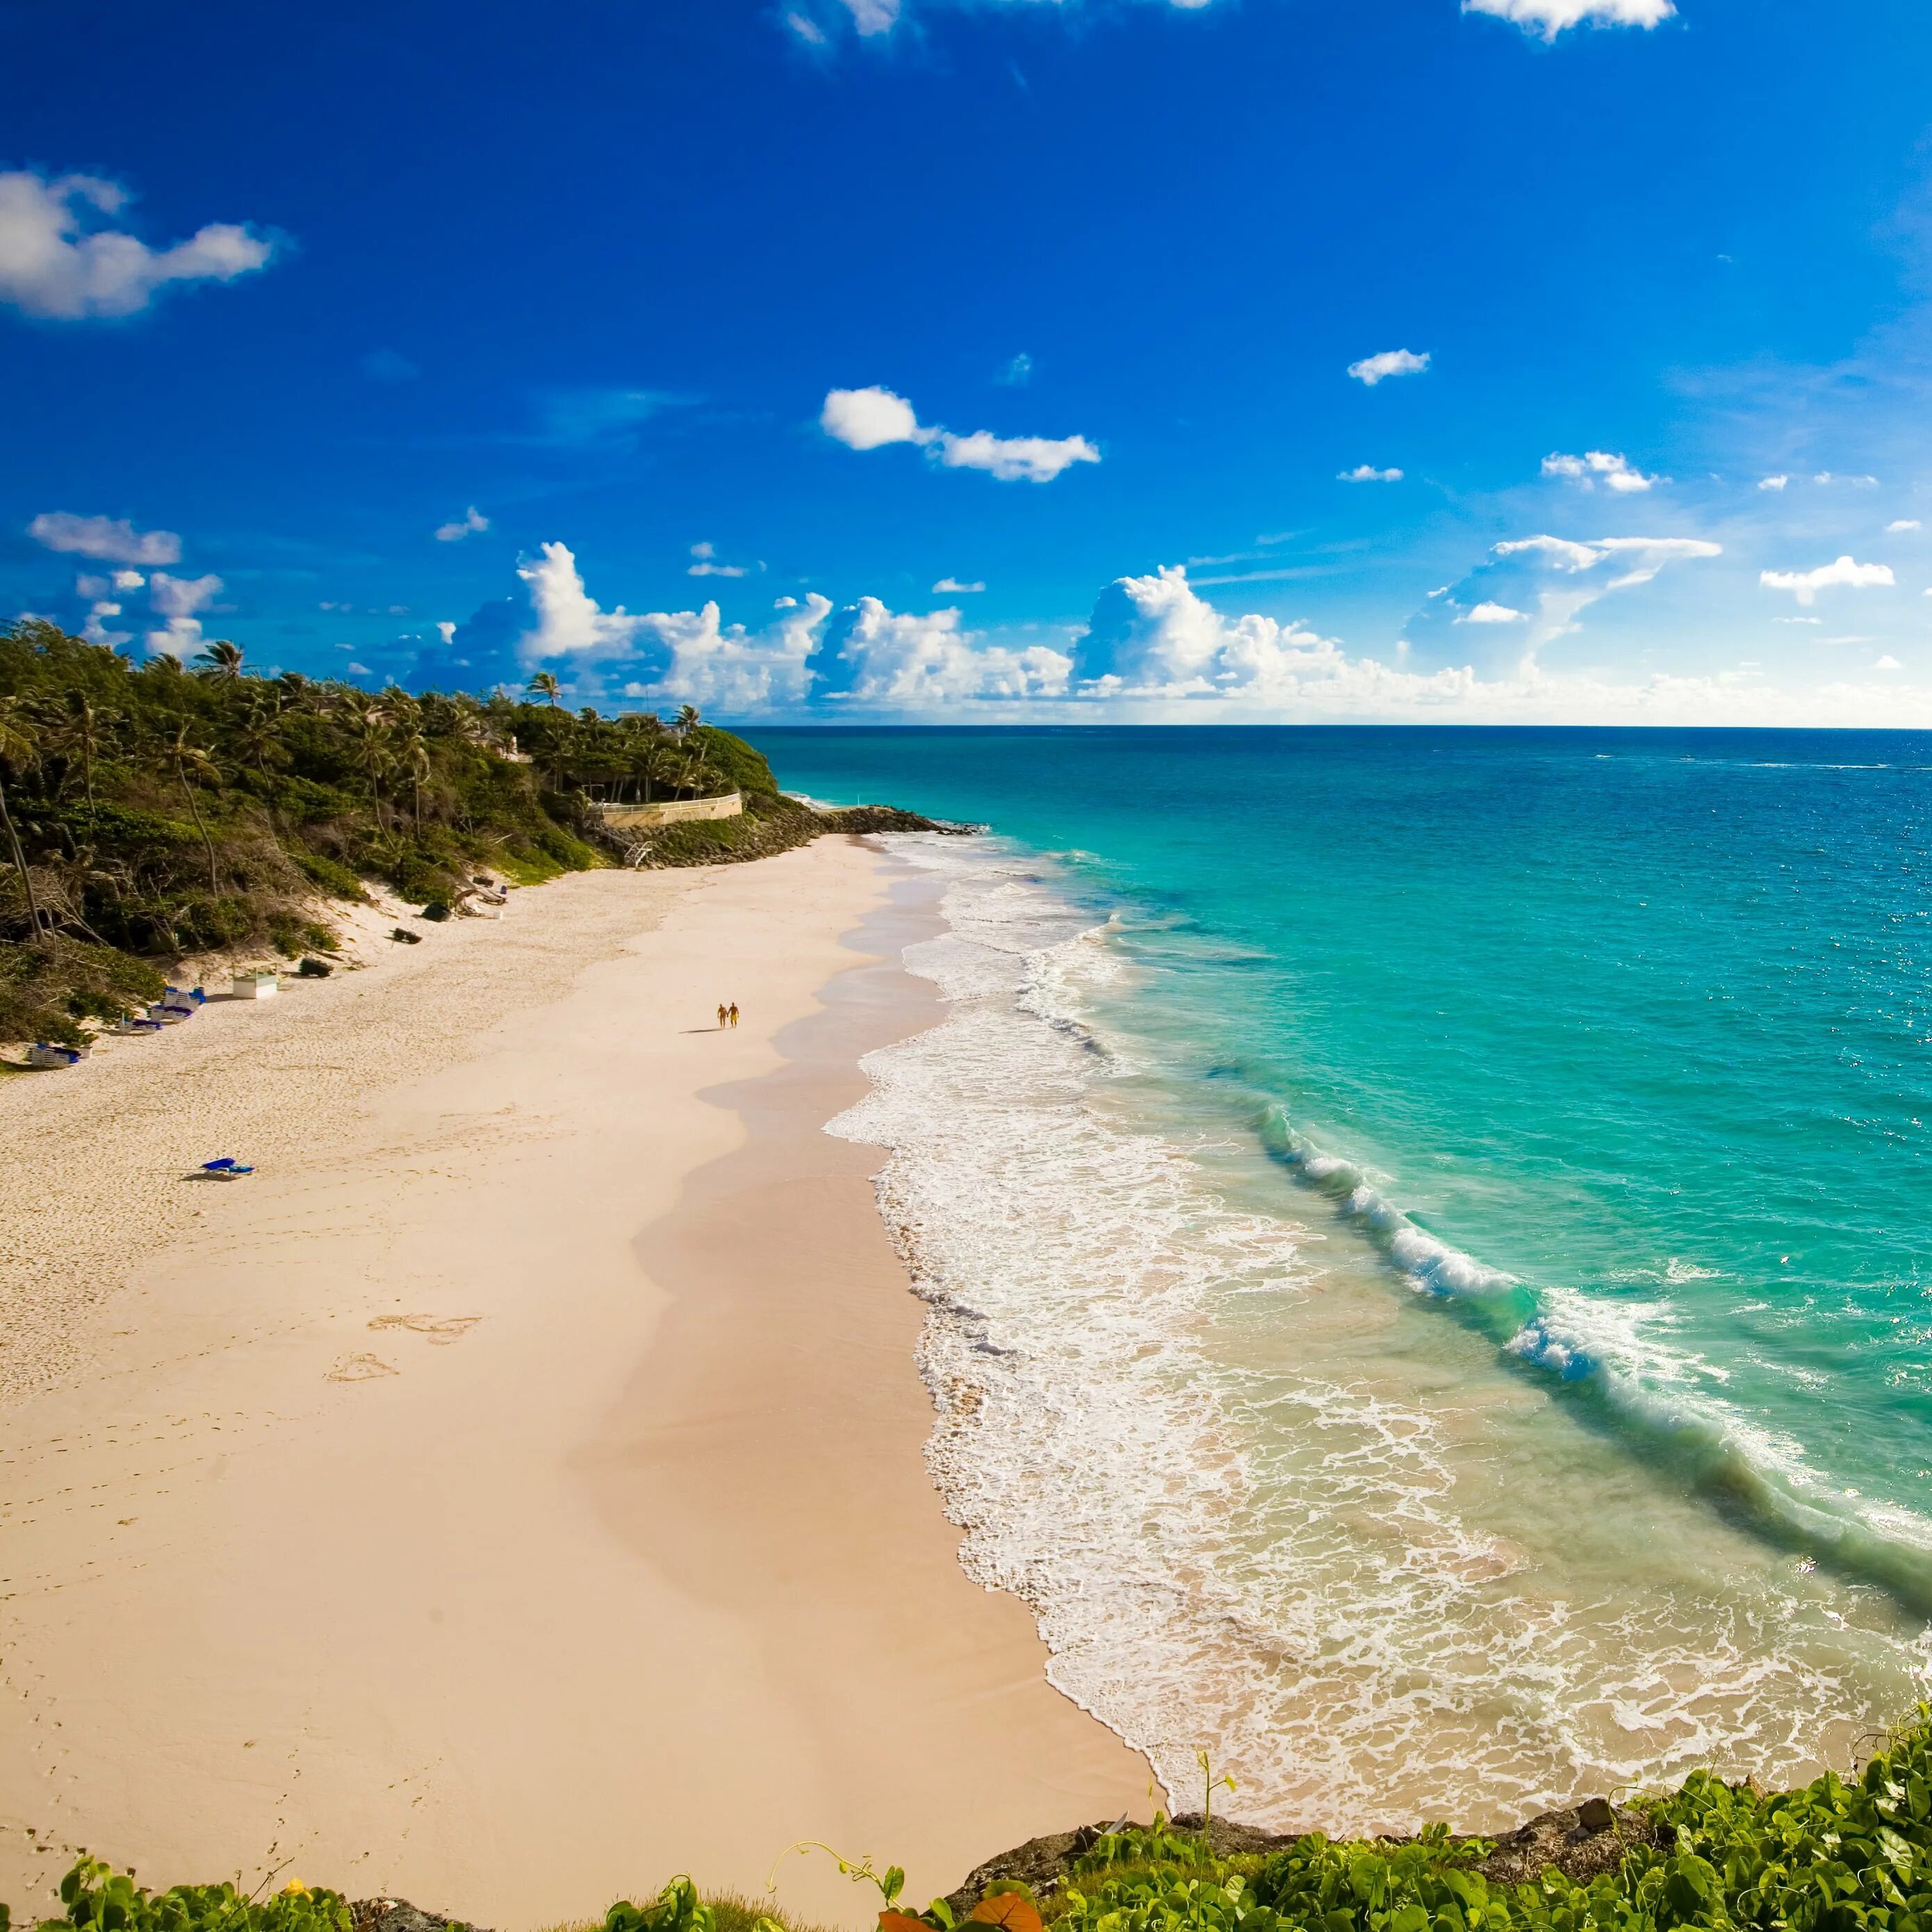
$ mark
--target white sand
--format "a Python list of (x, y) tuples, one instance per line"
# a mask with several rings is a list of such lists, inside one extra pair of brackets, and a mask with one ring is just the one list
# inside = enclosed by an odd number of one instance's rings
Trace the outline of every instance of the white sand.
[[(827, 841), (761, 865), (686, 874), (590, 874), (520, 895), (507, 922), (448, 926), (369, 970), (220, 1008), (72, 1071), (0, 1081), (8, 1159), (0, 1187), (0, 1896), (30, 1916), (80, 1844), (159, 1883), (269, 1869), (514, 1928), (586, 1916), (685, 1868), (706, 1885), (755, 1888), (787, 1842), (809, 1836), (905, 1863), (922, 1898), (1007, 1843), (1144, 1802), (1142, 1762), (1044, 1684), (1043, 1654), (1020, 1606), (967, 1584), (918, 1458), (931, 1411), (910, 1364), (918, 1316), (872, 1209), (864, 1174), (878, 1158), (817, 1131), (861, 1086), (850, 1054), (926, 1020), (911, 982), (880, 967), (856, 973), (840, 937), (881, 904), (890, 868), (856, 842)], [(866, 1903), (824, 1868), (791, 1861), (783, 1895), (805, 1913), (858, 1923)], [(216, 1153), (255, 1161), (260, 1173), (228, 1187), (180, 1178)], [(740, 1002), (737, 1032), (712, 1030), (717, 999)]]

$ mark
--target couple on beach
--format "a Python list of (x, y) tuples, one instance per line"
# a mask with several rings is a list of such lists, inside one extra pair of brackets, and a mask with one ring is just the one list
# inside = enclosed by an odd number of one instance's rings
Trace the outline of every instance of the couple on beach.
[(722, 1003), (717, 1006), (718, 1028), (720, 1031), (736, 1028), (739, 1020), (739, 1009), (734, 1001), (728, 1006)]

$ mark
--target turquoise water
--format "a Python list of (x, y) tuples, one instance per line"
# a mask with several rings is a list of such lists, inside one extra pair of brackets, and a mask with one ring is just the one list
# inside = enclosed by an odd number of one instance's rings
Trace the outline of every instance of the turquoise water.
[[(1138, 1558), (1156, 1598), (1192, 1566), (1259, 1567), (1235, 1609), (1252, 1647), (1280, 1649), (1270, 1688), (1195, 1644), (1190, 1669), (1225, 1668), (1235, 1709), (1156, 1711), (1132, 1682), (1166, 1640), (1156, 1610), (1098, 1640), (1066, 1606), (1096, 1587), (985, 1477), (1001, 1459), (980, 1390), (952, 1469), (935, 1465), (988, 1576), (1028, 1596), (1081, 1700), (1178, 1766), (1186, 1729), (1212, 1730), (1250, 1768), (1256, 1813), (1307, 1806), (1322, 1736), (1294, 1731), (1298, 1697), (1379, 1766), (1396, 1810), (1454, 1804), (1508, 1760), (1526, 1797), (1745, 1750), (1805, 1762), (1899, 1706), (1921, 1683), (1932, 1607), (1932, 736), (1907, 734), (1180, 728), (758, 734), (787, 786), (827, 800), (875, 799), (989, 824), (992, 841), (912, 856), (945, 873), (955, 952), (932, 975), (958, 1009), (950, 1042), (884, 1080), (920, 1081), (923, 1105), (964, 1106), (997, 1048), (1010, 1140), (1016, 1106), (1058, 1124), (1025, 1165), (975, 1168), (975, 1206), (1010, 1212), (1025, 1192), (1010, 1253), (964, 1236), (934, 1264), (943, 1294), (1000, 1282), (1009, 1326), (1045, 1297), (1060, 1325), (1154, 1306), (1168, 1290), (1108, 1279), (1067, 1287), (1081, 1260), (1028, 1286), (1066, 1149), (1102, 1130), (1162, 1178), (1120, 1180), (1076, 1163), (1082, 1254), (1173, 1240), (1172, 1276), (1220, 1252), (1166, 1341), (1140, 1336), (1136, 1361), (1168, 1349), (1162, 1401), (1207, 1405), (1184, 1508), (1148, 1501)], [(961, 1145), (917, 1147), (910, 1111), (886, 1139), (932, 1227), (943, 1173), (980, 1159)], [(1618, 1676), (1619, 1648), (1671, 1646), (1680, 1682), (1650, 1706)], [(1042, 1390), (1104, 1370), (1037, 1349)], [(1471, 1593), (1452, 1659), (1438, 1624), (1445, 1588)], [(1427, 1707), (1433, 1736), (1463, 1728), (1438, 1765), (1416, 1759)], [(1127, 1231), (1163, 1188), (1174, 1191), (1160, 1234)], [(1390, 1578), (1416, 1571), (1419, 1594), (1396, 1601)]]

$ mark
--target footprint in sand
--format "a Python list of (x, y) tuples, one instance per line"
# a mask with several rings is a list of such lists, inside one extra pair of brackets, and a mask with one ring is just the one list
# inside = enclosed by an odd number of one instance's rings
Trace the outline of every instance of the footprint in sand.
[(399, 1374), (400, 1371), (375, 1356), (367, 1353), (343, 1357), (326, 1375), (325, 1379), (331, 1382), (344, 1383), (359, 1382)]
[(478, 1316), (437, 1316), (425, 1314), (385, 1315), (371, 1319), (367, 1325), (372, 1330), (401, 1328), (428, 1336), (432, 1346), (451, 1346), (484, 1318)]

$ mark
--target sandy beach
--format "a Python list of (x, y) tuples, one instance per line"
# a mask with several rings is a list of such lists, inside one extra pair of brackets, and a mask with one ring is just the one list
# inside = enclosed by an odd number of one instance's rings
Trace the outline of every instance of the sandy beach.
[[(890, 962), (924, 916), (915, 883), (868, 844), (832, 839), (758, 865), (678, 874), (585, 874), (518, 895), (508, 920), (461, 923), (271, 1002), (226, 1005), (71, 1071), (0, 1082), (8, 1175), (0, 1184), (0, 1897), (37, 1917), (76, 1846), (136, 1869), (147, 1883), (278, 1871), (512, 1929), (585, 1918), (685, 1870), (706, 1886), (757, 1890), (788, 1844), (809, 1838), (905, 1864), (922, 1900), (1008, 1844), (1147, 1802), (1144, 1762), (1044, 1682), (1044, 1652), (1022, 1606), (968, 1583), (920, 1459), (932, 1408), (912, 1364), (920, 1315), (874, 1210), (867, 1177), (880, 1156), (820, 1130), (864, 1089), (858, 1054), (931, 1023), (930, 993)], [(868, 1906), (820, 1856), (785, 1861), (779, 1896), (803, 1916), (857, 1924)], [(218, 1153), (254, 1162), (258, 1174), (227, 1187), (182, 1178)], [(716, 1030), (718, 1000), (740, 1002), (740, 1028)]]

